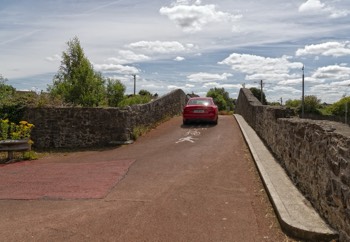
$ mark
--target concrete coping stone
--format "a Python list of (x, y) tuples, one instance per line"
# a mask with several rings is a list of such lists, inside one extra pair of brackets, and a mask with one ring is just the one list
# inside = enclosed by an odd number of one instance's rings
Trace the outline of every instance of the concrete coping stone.
[(339, 237), (338, 233), (327, 224), (314, 209), (311, 204), (301, 193), (292, 182), (282, 167), (276, 160), (256, 133), (247, 123), (241, 115), (234, 114), (253, 157), (266, 190), (273, 206), (282, 229), (285, 233), (293, 237), (310, 241), (330, 241)]

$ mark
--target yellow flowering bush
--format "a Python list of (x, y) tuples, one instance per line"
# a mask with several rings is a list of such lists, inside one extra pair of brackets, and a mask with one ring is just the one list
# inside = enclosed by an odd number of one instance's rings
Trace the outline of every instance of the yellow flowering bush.
[(34, 125), (25, 121), (21, 121), (17, 124), (11, 122), (10, 123), (8, 119), (3, 119), (5, 120), (0, 120), (0, 140), (12, 139), (14, 140), (25, 139), (29, 139), (31, 131), (34, 127)]

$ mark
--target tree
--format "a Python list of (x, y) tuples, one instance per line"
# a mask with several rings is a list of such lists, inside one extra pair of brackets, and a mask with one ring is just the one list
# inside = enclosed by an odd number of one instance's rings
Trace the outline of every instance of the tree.
[[(305, 113), (321, 114), (322, 113), (318, 110), (322, 107), (321, 104), (321, 100), (316, 97), (317, 96), (311, 95), (309, 95), (304, 97), (304, 109)], [(301, 113), (302, 107), (301, 108), (302, 103), (300, 99), (290, 100), (291, 99), (287, 100), (285, 104), (286, 106), (291, 108), (295, 108), (298, 113)]]
[(347, 97), (344, 97), (342, 98), (338, 101), (334, 103), (328, 107), (327, 108), (327, 109), (330, 113), (334, 115), (343, 117), (345, 115), (346, 105), (348, 109), (347, 113), (348, 117), (350, 113), (350, 96)]
[(290, 108), (300, 108), (301, 104), (301, 100), (297, 99), (293, 100), (290, 99), (286, 101), (285, 105)]
[(80, 43), (79, 39), (76, 37), (67, 42), (68, 47), (66, 51), (62, 53), (62, 61), (58, 72), (53, 79), (53, 85), (48, 88), (51, 95), (62, 97), (64, 101), (76, 105), (81, 105), (85, 107), (98, 106), (103, 101), (105, 94), (104, 80), (101, 74), (97, 72), (95, 72), (92, 65), (85, 55)]
[(139, 95), (144, 96), (152, 96), (152, 94), (147, 90), (143, 89), (139, 91)]
[(304, 109), (305, 113), (309, 113), (320, 114), (319, 108), (321, 108), (321, 100), (316, 97), (318, 96), (313, 95), (309, 95), (304, 97)]
[(113, 107), (117, 107), (124, 97), (124, 93), (126, 89), (125, 85), (124, 85), (118, 80), (114, 80), (109, 78), (108, 80), (107, 78), (107, 88), (106, 92), (108, 105)]
[[(250, 90), (255, 97), (261, 102), (261, 90), (257, 88), (252, 87), (251, 89), (250, 87)], [(264, 91), (263, 93), (263, 97), (262, 104), (264, 105), (268, 104), (267, 103), (266, 97)]]
[(130, 95), (129, 97), (125, 97), (119, 104), (118, 106), (121, 107), (130, 106), (138, 104), (144, 104), (150, 102), (152, 98), (152, 96), (144, 95)]
[(0, 74), (0, 99), (1, 103), (4, 103), (6, 99), (11, 98), (9, 97), (13, 96), (16, 90), (15, 88), (11, 86), (6, 84), (6, 82), (9, 80), (5, 78)]
[(229, 93), (227, 92), (226, 92), (224, 88), (211, 88), (207, 93), (206, 97), (212, 97), (215, 103), (218, 107), (220, 111), (223, 111), (228, 109), (233, 110), (233, 100), (229, 97)]

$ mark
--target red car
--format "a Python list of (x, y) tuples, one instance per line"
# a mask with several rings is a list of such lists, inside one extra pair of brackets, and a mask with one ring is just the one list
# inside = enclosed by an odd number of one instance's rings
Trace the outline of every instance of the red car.
[(192, 121), (207, 121), (212, 122), (215, 124), (219, 123), (218, 122), (218, 108), (211, 97), (197, 97), (193, 98), (190, 98), (186, 106), (184, 107), (183, 112), (183, 124), (187, 124)]

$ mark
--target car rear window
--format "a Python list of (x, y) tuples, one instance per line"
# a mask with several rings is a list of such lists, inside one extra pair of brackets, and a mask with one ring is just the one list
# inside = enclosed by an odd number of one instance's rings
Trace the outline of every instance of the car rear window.
[(203, 105), (207, 106), (212, 104), (210, 99), (191, 99), (193, 100), (189, 100), (188, 104), (191, 105)]

